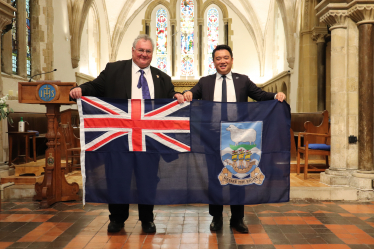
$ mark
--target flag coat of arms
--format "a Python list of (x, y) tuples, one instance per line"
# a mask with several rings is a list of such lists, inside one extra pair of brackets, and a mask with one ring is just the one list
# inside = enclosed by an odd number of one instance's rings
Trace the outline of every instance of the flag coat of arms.
[(84, 200), (90, 202), (114, 203), (165, 204), (206, 203), (213, 204), (235, 205), (289, 201), (290, 139), (290, 109), (288, 103), (281, 103), (276, 100), (252, 103), (220, 103), (208, 101), (195, 101), (178, 104), (176, 100), (163, 99), (151, 100), (130, 100), (87, 97), (82, 97), (78, 102), (80, 120), (81, 158), (84, 189)]

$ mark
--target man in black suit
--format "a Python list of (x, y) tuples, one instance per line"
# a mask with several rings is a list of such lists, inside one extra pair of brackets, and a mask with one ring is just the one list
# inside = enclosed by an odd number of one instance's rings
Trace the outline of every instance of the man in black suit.
[[(139, 35), (134, 41), (132, 49), (132, 60), (119, 61), (107, 64), (106, 67), (95, 80), (91, 81), (74, 88), (70, 92), (70, 96), (75, 99), (85, 96), (105, 97), (127, 99), (147, 99), (170, 98), (176, 98), (180, 104), (184, 101), (183, 95), (174, 91), (174, 87), (171, 81), (171, 77), (160, 70), (151, 66), (152, 56), (154, 47), (154, 43), (148, 35)], [(129, 215), (129, 204), (109, 204), (110, 217), (110, 222), (108, 226), (108, 232), (118, 232), (124, 227), (124, 223), (127, 219)], [(156, 227), (153, 221), (154, 217), (153, 212), (154, 205), (150, 205), (138, 204), (139, 219), (142, 223), (143, 232), (152, 233), (156, 232)]]
[[(284, 93), (280, 92), (276, 94), (263, 91), (254, 84), (247, 76), (231, 72), (233, 61), (233, 56), (231, 48), (226, 45), (218, 45), (213, 51), (212, 55), (214, 64), (218, 73), (201, 78), (197, 84), (189, 91), (184, 91), (184, 97), (187, 101), (191, 101), (193, 99), (200, 99), (221, 102), (247, 102), (249, 97), (257, 101), (261, 101), (277, 99), (278, 101), (282, 102), (286, 97)], [(248, 228), (244, 223), (244, 205), (231, 205), (231, 215), (230, 226), (235, 228), (239, 232), (244, 233), (248, 233)], [(221, 229), (223, 225), (223, 220), (222, 215), (223, 209), (223, 205), (213, 205), (209, 204), (209, 213), (214, 217), (209, 227), (213, 231), (217, 231)]]

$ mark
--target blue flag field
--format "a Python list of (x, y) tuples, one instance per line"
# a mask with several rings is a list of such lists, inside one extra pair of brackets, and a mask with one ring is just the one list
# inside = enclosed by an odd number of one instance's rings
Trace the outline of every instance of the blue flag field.
[(290, 106), (286, 103), (275, 100), (259, 102), (224, 103), (199, 100), (178, 104), (176, 100), (165, 99), (149, 100), (130, 100), (87, 97), (82, 97), (79, 101), (81, 158), (84, 196), (84, 202), (93, 202), (119, 204), (132, 203), (156, 205), (198, 203), (225, 205), (237, 205), (282, 202), (289, 202), (290, 176)]

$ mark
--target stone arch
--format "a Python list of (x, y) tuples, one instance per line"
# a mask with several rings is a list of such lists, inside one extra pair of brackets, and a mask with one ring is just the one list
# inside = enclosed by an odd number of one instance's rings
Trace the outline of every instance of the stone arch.
[(226, 5), (219, 0), (206, 0), (201, 8), (200, 17), (203, 17), (204, 15), (205, 10), (211, 5), (214, 4), (218, 6), (220, 8), (223, 15), (223, 18), (228, 18), (228, 11)]
[[(297, 20), (299, 12), (298, 10), (300, 6), (297, 2), (300, 2), (298, 1), (290, 1), (276, 0), (278, 6), (282, 17), (285, 35), (286, 43), (287, 56), (287, 60), (289, 67), (293, 69), (294, 68), (295, 56), (295, 42), (294, 33), (296, 33)], [(308, 2), (310, 1), (305, 1)]]
[[(288, 88), (286, 82), (283, 81), (281, 87), (280, 91), (285, 94), (286, 94), (286, 98), (290, 99), (290, 95), (288, 91)], [(289, 103), (292, 103), (288, 101), (290, 100), (288, 100), (286, 101)]]
[(157, 0), (148, 5), (148, 6), (145, 13), (145, 20), (150, 20), (151, 18), (152, 13), (153, 9), (159, 5), (163, 5), (167, 10), (170, 15), (170, 19), (175, 19), (176, 12), (174, 9), (173, 11), (170, 5), (172, 5), (171, 4), (165, 0)]
[[(97, 29), (97, 36), (98, 42), (95, 47), (96, 53), (97, 53), (96, 64), (96, 71), (97, 69), (96, 75), (92, 75), (92, 76), (96, 76), (101, 70), (100, 66), (101, 54), (101, 29), (100, 22), (101, 22), (98, 8), (97, 4), (95, 0), (93, 0), (93, 1), (88, 11), (85, 22), (87, 22), (87, 28), (89, 25), (89, 21), (90, 11), (92, 11), (94, 24), (92, 25), (95, 25)], [(88, 65), (89, 71), (90, 73), (90, 69), (91, 59), (90, 61), (91, 54), (91, 50), (88, 49), (89, 52), (88, 57)], [(88, 40), (93, 39), (89, 35)], [(83, 30), (82, 28), (82, 32), (83, 34)], [(81, 49), (79, 52), (81, 53)]]
[(138, 7), (136, 11), (134, 11), (130, 17), (126, 19), (128, 13), (133, 5), (135, 1), (136, 0), (128, 0), (131, 1), (128, 5), (126, 1), (126, 3), (123, 7), (120, 14), (114, 29), (111, 41), (111, 46), (112, 48), (110, 56), (110, 61), (115, 61), (117, 56), (119, 47), (121, 43), (125, 33), (132, 22), (142, 9), (143, 9), (153, 0), (146, 0)]
[(67, 0), (69, 21), (69, 26), (71, 38), (70, 40), (71, 50), (71, 60), (73, 68), (77, 68), (79, 64), (80, 56), (80, 52), (81, 38), (85, 21), (87, 17), (88, 12), (94, 0), (77, 0), (75, 1), (71, 0)]
[(243, 23), (247, 29), (250, 35), (251, 36), (257, 52), (259, 62), (260, 70), (260, 75), (262, 76), (264, 75), (265, 67), (265, 51), (264, 40), (260, 25), (256, 15), (251, 5), (248, 1), (241, 0), (241, 2), (245, 7), (248, 14), (252, 22), (249, 22), (243, 13), (229, 0), (222, 0), (222, 2), (232, 9), (238, 16)]
[(282, 82), (281, 88), (281, 92), (286, 93), (284, 94), (288, 95), (287, 89), (288, 91), (287, 86), (285, 82)]

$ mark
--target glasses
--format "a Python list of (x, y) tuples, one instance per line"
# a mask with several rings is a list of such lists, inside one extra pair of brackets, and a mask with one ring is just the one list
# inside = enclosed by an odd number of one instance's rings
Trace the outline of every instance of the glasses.
[(143, 54), (144, 52), (148, 55), (151, 55), (152, 53), (152, 51), (150, 50), (139, 49), (135, 49), (138, 53)]

